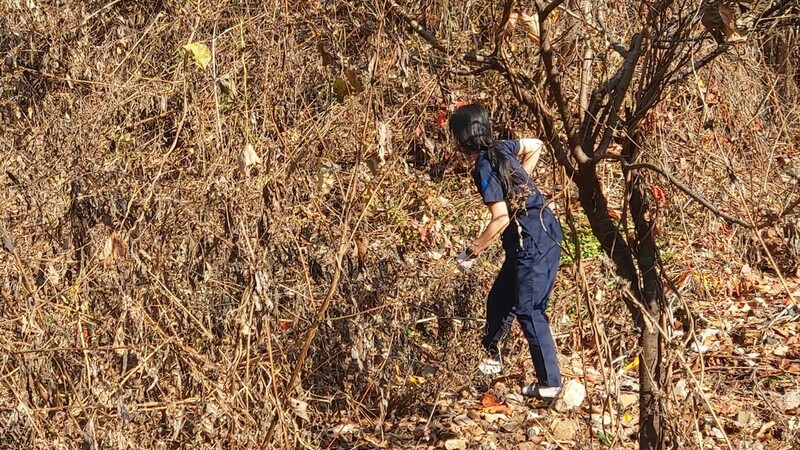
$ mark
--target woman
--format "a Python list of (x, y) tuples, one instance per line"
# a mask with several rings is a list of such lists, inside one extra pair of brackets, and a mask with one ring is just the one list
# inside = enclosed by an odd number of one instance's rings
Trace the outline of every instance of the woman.
[(506, 140), (493, 140), (488, 111), (476, 103), (456, 109), (450, 119), (449, 126), (460, 151), (475, 158), (473, 177), (477, 188), (492, 216), (491, 221), (475, 242), (457, 256), (458, 267), (466, 272), (473, 265), (476, 257), (501, 233), (505, 260), (487, 299), (487, 318), (485, 336), (482, 343), (489, 355), (479, 368), (486, 374), (499, 373), (502, 369), (498, 344), (508, 331), (515, 318), (521, 325), (529, 347), (538, 382), (523, 387), (523, 394), (543, 399), (553, 399), (562, 387), (555, 345), (546, 312), (550, 294), (554, 286), (560, 259), (562, 232), (557, 220), (529, 175), (539, 159), (544, 143), (536, 139)]

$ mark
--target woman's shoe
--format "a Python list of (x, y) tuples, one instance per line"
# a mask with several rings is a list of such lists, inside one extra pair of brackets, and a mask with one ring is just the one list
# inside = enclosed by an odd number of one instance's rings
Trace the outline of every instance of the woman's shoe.
[(479, 371), (486, 375), (494, 375), (498, 374), (502, 372), (503, 368), (501, 361), (499, 357), (487, 357), (480, 363), (478, 367)]
[(543, 400), (554, 400), (560, 391), (561, 387), (559, 386), (542, 386), (537, 383), (533, 383), (528, 385), (523, 386), (522, 393), (524, 396), (536, 398)]

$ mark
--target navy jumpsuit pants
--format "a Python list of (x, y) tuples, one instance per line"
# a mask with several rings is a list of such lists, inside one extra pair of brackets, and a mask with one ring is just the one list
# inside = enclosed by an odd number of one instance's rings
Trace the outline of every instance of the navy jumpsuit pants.
[[(482, 344), (492, 356), (499, 356), (498, 343), (507, 334), (515, 319), (519, 322), (527, 341), (539, 384), (544, 387), (562, 386), (555, 345), (546, 311), (559, 267), (561, 249), (562, 231), (553, 213), (544, 203), (544, 199), (517, 159), (520, 141), (498, 141), (498, 146), (512, 161), (517, 171), (528, 180), (532, 188), (522, 211), (516, 213), (502, 236), (506, 258), (487, 298), (487, 320), (485, 334)], [(505, 200), (499, 178), (486, 154), (482, 153), (478, 157), (473, 175), (476, 186), (486, 204)]]
[(533, 363), (540, 386), (561, 386), (561, 379), (554, 340), (546, 311), (550, 294), (554, 286), (559, 265), (561, 250), (557, 244), (548, 245), (541, 253), (531, 241), (532, 250), (522, 249), (515, 254), (506, 254), (506, 258), (488, 296), (485, 336), (482, 343), (489, 353), (495, 355), (499, 354), (498, 343), (508, 332), (515, 319), (519, 322), (528, 344)]

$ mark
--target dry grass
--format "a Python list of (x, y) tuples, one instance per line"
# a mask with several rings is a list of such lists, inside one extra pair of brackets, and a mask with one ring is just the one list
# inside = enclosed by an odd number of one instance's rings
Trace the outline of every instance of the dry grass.
[[(385, 10), (383, 2), (236, 2), (7, 2), (0, 23), (0, 112), (5, 125), (0, 134), (0, 234), (6, 237), (0, 260), (0, 448), (351, 448), (375, 438), (402, 448), (437, 442), (433, 407), (446, 391), (472, 396), (486, 384), (474, 374), (485, 294), (499, 258), (496, 252), (470, 278), (455, 274), (449, 257), (479, 230), (483, 216), (466, 175), (467, 162), (452, 153), (445, 132), (434, 122), (438, 111), (461, 99), (481, 98), (494, 105), (498, 123), (522, 135), (534, 132), (499, 76), (459, 77), (443, 71), (452, 62), (431, 56), (427, 45)], [(701, 75), (717, 103), (700, 101), (695, 80), (677, 87), (658, 114), (671, 117), (652, 126), (651, 159), (665, 164), (722, 208), (747, 218), (782, 209), (795, 194), (793, 181), (780, 178), (775, 156), (798, 157), (798, 112), (791, 68), (775, 76), (756, 50), (743, 47)], [(686, 266), (713, 273), (728, 264), (736, 271), (757, 242), (737, 229), (720, 240), (720, 222), (675, 193), (662, 213), (665, 248), (678, 257), (665, 262), (667, 273), (679, 275)], [(611, 356), (628, 361), (636, 353), (634, 332), (624, 318), (621, 302), (598, 300), (594, 318), (586, 312), (575, 274), (565, 267), (553, 306), (554, 329), (567, 360), (615, 369), (595, 352), (591, 323), (603, 322)], [(494, 1), (413, 8), (430, 29), (464, 49), (488, 45)], [(611, 300), (620, 294), (604, 262), (598, 258), (586, 263), (587, 278)], [(213, 51), (213, 60), (205, 71), (196, 66), (180, 47), (197, 40)], [(544, 190), (565, 199), (546, 159), (540, 173)], [(521, 374), (530, 369), (520, 338), (507, 349)], [(363, 432), (357, 437), (333, 436), (333, 425), (356, 422)], [(242, 170), (239, 162), (248, 143), (263, 160)], [(689, 302), (706, 298), (707, 288), (696, 283), (683, 294)], [(723, 182), (727, 160), (739, 177), (739, 185)], [(307, 359), (299, 359), (309, 332), (318, 328)], [(295, 390), (285, 389), (299, 363), (301, 381)], [(591, 394), (593, 404), (603, 404), (604, 391)], [(427, 377), (422, 386), (408, 381), (410, 375)], [(713, 116), (713, 132), (702, 127)], [(751, 387), (742, 379), (742, 396)]]

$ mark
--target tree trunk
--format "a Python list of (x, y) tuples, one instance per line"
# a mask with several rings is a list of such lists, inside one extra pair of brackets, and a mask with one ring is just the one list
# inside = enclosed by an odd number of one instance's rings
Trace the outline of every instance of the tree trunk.
[[(640, 299), (639, 280), (630, 248), (609, 215), (607, 201), (602, 191), (601, 185), (597, 177), (595, 164), (591, 163), (580, 167), (579, 174), (575, 179), (579, 189), (579, 199), (589, 221), (594, 235), (600, 243), (605, 253), (613, 260), (616, 272), (619, 276), (629, 283), (630, 289), (636, 299)], [(623, 296), (624, 301), (629, 310), (635, 323), (640, 326), (641, 314), (635, 303), (630, 299)]]
[[(655, 450), (665, 448), (666, 440), (662, 424), (662, 414), (664, 410), (660, 395), (663, 384), (661, 365), (661, 353), (662, 337), (658, 331), (658, 325), (664, 315), (665, 304), (660, 276), (656, 267), (658, 257), (654, 234), (655, 228), (648, 214), (650, 207), (647, 200), (645, 182), (635, 171), (624, 170), (626, 177), (629, 181), (628, 187), (630, 194), (630, 210), (634, 225), (638, 250), (636, 255), (642, 284), (641, 301), (648, 314), (644, 319), (639, 341), (641, 349), (639, 369), (640, 387), (640, 429), (639, 446), (640, 450)], [(632, 140), (626, 146), (625, 153), (629, 161), (635, 160), (637, 151), (643, 143), (641, 133), (635, 133)]]

